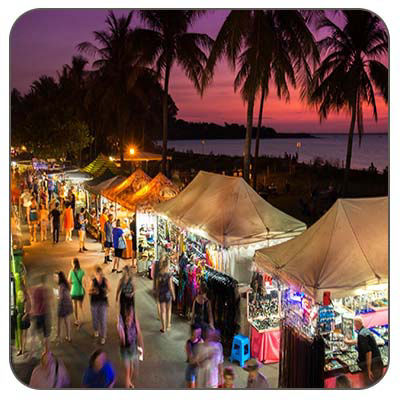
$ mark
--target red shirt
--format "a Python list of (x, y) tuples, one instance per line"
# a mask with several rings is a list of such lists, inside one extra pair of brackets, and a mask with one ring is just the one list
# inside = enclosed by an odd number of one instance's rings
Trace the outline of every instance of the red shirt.
[(33, 290), (32, 297), (32, 313), (31, 311), (32, 316), (38, 316), (43, 315), (49, 312), (49, 306), (48, 302), (49, 298), (49, 292), (47, 288), (43, 286), (38, 286)]

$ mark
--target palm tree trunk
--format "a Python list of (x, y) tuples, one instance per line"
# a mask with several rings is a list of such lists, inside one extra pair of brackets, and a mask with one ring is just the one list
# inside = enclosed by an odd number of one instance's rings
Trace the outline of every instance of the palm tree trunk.
[(163, 135), (162, 158), (162, 173), (166, 176), (167, 168), (167, 151), (168, 129), (168, 92), (170, 72), (170, 65), (168, 62), (167, 64), (165, 72), (164, 88), (163, 107)]
[(355, 103), (352, 109), (352, 115), (351, 120), (348, 137), (348, 139), (346, 161), (344, 176), (343, 187), (342, 195), (345, 196), (348, 194), (348, 182), (350, 169), (351, 165), (352, 151), (353, 140), (355, 124), (356, 116), (356, 108)]
[(257, 131), (256, 136), (255, 153), (253, 163), (253, 187), (256, 191), (257, 185), (257, 164), (259, 152), (260, 134), (262, 122), (263, 109), (264, 103), (265, 94), (266, 90), (265, 85), (263, 85), (261, 94), (260, 103), (260, 107), (258, 121)]
[(250, 169), (251, 147), (252, 132), (253, 122), (254, 100), (254, 95), (248, 102), (247, 117), (246, 137), (245, 139), (244, 154), (244, 158), (243, 177), (248, 183), (249, 181)]

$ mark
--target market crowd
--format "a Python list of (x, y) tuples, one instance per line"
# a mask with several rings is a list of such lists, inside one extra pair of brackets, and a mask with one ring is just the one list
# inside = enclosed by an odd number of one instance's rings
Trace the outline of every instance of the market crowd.
[[(127, 245), (120, 222), (112, 210), (104, 208), (99, 218), (100, 236), (99, 250), (104, 252), (104, 262), (95, 266), (94, 275), (89, 277), (76, 256), (72, 257), (69, 273), (58, 271), (53, 276), (57, 300), (56, 311), (56, 335), (54, 341), (72, 343), (73, 335), (78, 335), (81, 327), (82, 306), (85, 296), (89, 295), (93, 338), (99, 346), (88, 359), (88, 366), (82, 373), (82, 386), (89, 388), (113, 388), (120, 373), (123, 378), (125, 388), (134, 388), (138, 377), (139, 362), (145, 360), (144, 338), (135, 306), (135, 270), (136, 233), (135, 216), (131, 220), (130, 229), (132, 237), (132, 263), (122, 266), (122, 254)], [(44, 174), (28, 172), (20, 175), (17, 170), (13, 175), (12, 204), (18, 210), (21, 221), (28, 224), (31, 242), (37, 242), (39, 231), (41, 241), (47, 241), (49, 230), (54, 246), (60, 241), (60, 232), (65, 234), (65, 241), (72, 241), (72, 233), (76, 229), (79, 243), (78, 253), (85, 253), (86, 226), (90, 217), (95, 218), (83, 208), (76, 210), (76, 199), (75, 188), (60, 180), (56, 181)], [(60, 357), (56, 357), (51, 350), (49, 340), (51, 332), (51, 299), (53, 294), (48, 285), (48, 276), (42, 275), (40, 284), (29, 288), (25, 279), (21, 283), (20, 289), (17, 294), (19, 333), (16, 357), (23, 357), (29, 352), (26, 347), (28, 332), (33, 336), (31, 352), (38, 351), (34, 346), (40, 346), (41, 356), (39, 364), (34, 368), (30, 380), (30, 386), (36, 388), (62, 388), (71, 386), (68, 370)], [(191, 312), (190, 336), (185, 344), (186, 362), (185, 382), (187, 388), (235, 388), (235, 373), (232, 367), (224, 367), (224, 357), (220, 333), (214, 326), (214, 319), (211, 303), (207, 296), (207, 285), (203, 280), (192, 303)], [(161, 334), (171, 330), (172, 301), (176, 298), (168, 254), (164, 253), (152, 266), (154, 273), (154, 296)], [(361, 362), (368, 379), (372, 382), (380, 378), (383, 372), (382, 360), (374, 338), (368, 329), (364, 328), (360, 317), (354, 320), (359, 337), (348, 344), (357, 344)], [(109, 302), (110, 297), (115, 299), (119, 309), (116, 325), (119, 341), (119, 353), (124, 365), (124, 371), (117, 371), (110, 361), (102, 347), (106, 343)], [(268, 380), (260, 371), (260, 363), (255, 359), (249, 359), (244, 369), (248, 372), (247, 388), (262, 389), (269, 388)], [(113, 264), (110, 273), (122, 274), (114, 294), (110, 284), (105, 274), (108, 264)], [(336, 379), (336, 387), (351, 387), (349, 380), (343, 375)]]

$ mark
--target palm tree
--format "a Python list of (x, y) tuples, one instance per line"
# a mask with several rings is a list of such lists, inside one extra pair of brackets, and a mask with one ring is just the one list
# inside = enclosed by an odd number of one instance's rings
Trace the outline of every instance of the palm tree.
[(203, 88), (211, 82), (215, 66), (218, 59), (225, 55), (231, 67), (234, 71), (238, 62), (239, 69), (234, 82), (235, 92), (240, 86), (242, 99), (247, 103), (247, 117), (243, 173), (244, 178), (249, 182), (250, 168), (251, 142), (252, 137), (254, 105), (257, 94), (262, 88), (262, 102), (268, 91), (269, 78), (274, 74), (278, 95), (288, 96), (287, 78), (292, 85), (296, 84), (295, 73), (303, 69), (309, 72), (308, 61), (308, 56), (318, 57), (313, 37), (300, 13), (295, 11), (234, 10), (229, 13), (218, 34), (209, 57), (203, 81)]
[(273, 81), (276, 90), (276, 94), (279, 99), (284, 98), (287, 103), (290, 99), (289, 83), (295, 88), (299, 79), (303, 85), (311, 79), (311, 72), (309, 66), (309, 61), (314, 67), (319, 58), (319, 54), (312, 34), (307, 25), (307, 21), (313, 21), (322, 15), (318, 12), (302, 12), (293, 10), (283, 11), (270, 10), (265, 12), (268, 25), (268, 29), (264, 32), (265, 38), (270, 44), (269, 49), (270, 53), (264, 68), (261, 85), (260, 105), (256, 137), (255, 152), (253, 163), (253, 186), (256, 190), (257, 178), (257, 165), (264, 104), (265, 97), (268, 97), (271, 80)]
[(142, 52), (146, 61), (151, 63), (155, 63), (156, 67), (157, 73), (163, 77), (164, 94), (163, 97), (163, 125), (162, 170), (165, 175), (166, 171), (168, 130), (168, 105), (170, 76), (171, 70), (175, 62), (182, 67), (186, 75), (193, 83), (196, 89), (200, 92), (201, 88), (201, 77), (203, 73), (203, 68), (207, 60), (207, 57), (204, 51), (210, 48), (213, 42), (211, 38), (206, 34), (188, 32), (190, 28), (199, 17), (205, 13), (204, 11), (167, 10), (152, 11), (148, 10), (138, 11), (140, 19), (148, 28), (137, 28), (134, 33), (134, 41), (143, 45)]
[(347, 195), (349, 174), (351, 164), (353, 140), (353, 136), (356, 124), (359, 135), (359, 146), (364, 132), (363, 123), (363, 104), (372, 106), (374, 118), (378, 121), (378, 115), (375, 97), (377, 92), (381, 94), (386, 104), (388, 100), (388, 68), (381, 62), (381, 58), (387, 55), (388, 49), (388, 35), (382, 21), (375, 15), (367, 11), (353, 10), (343, 11), (344, 21), (344, 28), (340, 27), (327, 17), (322, 18), (318, 29), (327, 29), (327, 36), (318, 43), (319, 47), (326, 55), (320, 66), (315, 72), (307, 92), (302, 94), (311, 104), (316, 105), (321, 120), (326, 119), (331, 112), (349, 111), (351, 118), (348, 139), (346, 161), (342, 194)]
[(119, 18), (116, 17), (113, 12), (110, 12), (106, 20), (107, 30), (93, 32), (95, 39), (99, 44), (100, 48), (89, 42), (83, 42), (78, 45), (78, 49), (91, 55), (95, 55), (100, 57), (92, 63), (98, 79), (97, 84), (103, 86), (100, 107), (110, 115), (114, 120), (118, 137), (121, 163), (124, 164), (124, 141), (127, 133), (129, 116), (130, 112), (127, 99), (132, 88), (134, 86), (143, 65), (138, 51), (133, 39), (130, 25), (132, 18), (133, 12)]

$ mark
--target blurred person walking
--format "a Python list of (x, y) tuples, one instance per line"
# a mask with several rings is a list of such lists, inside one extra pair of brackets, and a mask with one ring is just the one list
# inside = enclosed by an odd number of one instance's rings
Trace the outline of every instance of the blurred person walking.
[(196, 383), (198, 370), (198, 366), (196, 362), (197, 350), (199, 344), (203, 343), (201, 326), (196, 324), (191, 326), (191, 337), (187, 341), (185, 347), (186, 354), (187, 358), (186, 362), (188, 363), (186, 370), (185, 376), (186, 386), (188, 388), (196, 388)]
[(71, 335), (70, 316), (73, 312), (73, 307), (70, 292), (70, 286), (65, 276), (64, 272), (60, 271), (55, 274), (55, 279), (58, 286), (58, 293), (57, 316), (57, 329), (56, 342), (60, 339), (61, 328), (61, 324), (63, 321), (66, 329), (66, 335), (65, 339), (67, 342), (71, 342)]
[(135, 290), (133, 278), (133, 274), (129, 266), (125, 266), (123, 269), (123, 274), (119, 282), (116, 293), (116, 303), (119, 299), (120, 311), (125, 307), (125, 308), (129, 305), (134, 305), (134, 296)]
[(35, 367), (32, 373), (30, 381), (29, 386), (36, 389), (41, 389), (64, 388), (69, 387), (70, 383), (70, 380), (68, 372), (62, 360), (54, 356), (52, 352), (46, 351), (42, 354), (39, 365)]
[(98, 349), (90, 356), (88, 368), (85, 371), (82, 385), (86, 388), (111, 388), (115, 385), (116, 377), (115, 371), (111, 363), (108, 361), (106, 353), (102, 350)]
[(77, 257), (72, 260), (72, 268), (69, 273), (68, 280), (71, 285), (71, 297), (73, 305), (74, 315), (75, 320), (74, 323), (77, 327), (79, 329), (81, 325), (79, 318), (78, 308), (80, 309), (80, 313), (83, 314), (83, 302), (85, 294), (85, 271), (80, 267), (80, 263)]
[(171, 321), (172, 305), (172, 301), (175, 301), (175, 293), (171, 275), (169, 272), (169, 259), (165, 258), (160, 266), (160, 272), (156, 284), (156, 291), (160, 307), (161, 327), (160, 332), (165, 334), (166, 330), (171, 330)]
[(107, 294), (110, 290), (110, 285), (108, 281), (104, 276), (101, 266), (97, 266), (95, 271), (95, 275), (91, 282), (90, 289), (89, 289), (91, 309), (93, 326), (94, 332), (94, 337), (96, 338), (100, 336), (100, 343), (105, 344), (107, 329), (107, 315), (108, 301)]
[(198, 345), (198, 353), (194, 361), (199, 364), (198, 377), (198, 388), (216, 388), (220, 385), (222, 385), (223, 365), (224, 360), (222, 344), (220, 343), (219, 332), (209, 327), (206, 332), (206, 338), (204, 343)]
[(125, 366), (125, 388), (134, 388), (134, 383), (132, 380), (137, 376), (138, 364), (138, 348), (143, 358), (144, 344), (142, 334), (138, 318), (135, 313), (133, 304), (125, 303), (121, 308), (118, 320), (117, 329), (120, 339), (120, 354)]
[(42, 334), (42, 344), (46, 352), (48, 349), (48, 339), (50, 335), (51, 326), (50, 315), (50, 292), (46, 285), (46, 276), (42, 275), (40, 284), (32, 289), (32, 293), (31, 297), (32, 301), (32, 308), (31, 315), (34, 321), (35, 325), (35, 329), (37, 334)]

